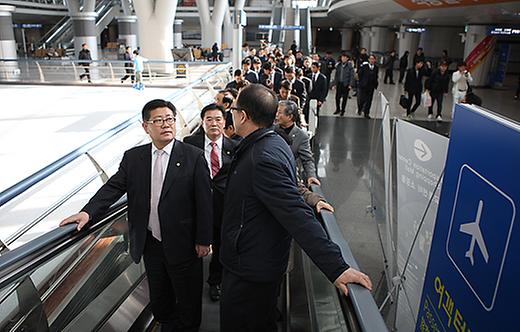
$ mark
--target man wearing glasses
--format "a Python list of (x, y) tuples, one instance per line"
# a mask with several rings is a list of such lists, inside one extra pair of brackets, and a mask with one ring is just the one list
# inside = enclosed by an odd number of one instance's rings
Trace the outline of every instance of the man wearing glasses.
[(126, 193), (128, 201), (128, 215), (130, 246), (130, 254), (137, 264), (143, 256), (149, 285), (151, 306), (155, 319), (161, 324), (160, 331), (198, 331), (201, 320), (202, 294), (202, 257), (207, 256), (211, 250), (213, 214), (210, 178), (203, 151), (191, 146), (175, 140), (176, 128), (176, 108), (171, 102), (156, 99), (147, 103), (142, 109), (143, 129), (150, 136), (152, 143), (135, 147), (125, 152), (118, 171), (108, 180), (79, 212), (63, 220), (59, 226), (77, 222), (77, 229), (81, 230), (89, 221), (101, 218), (110, 206)]
[(221, 238), (221, 261), (223, 268), (221, 307), (221, 332), (243, 331), (276, 332), (276, 304), (282, 277), (287, 268), (291, 237), (297, 242), (320, 269), (342, 292), (347, 293), (347, 283), (358, 283), (370, 289), (371, 282), (368, 276), (352, 268), (343, 260), (339, 247), (331, 242), (309, 206), (305, 204), (296, 186), (295, 164), (293, 154), (285, 141), (271, 129), (277, 110), (277, 98), (273, 91), (259, 84), (252, 84), (242, 90), (237, 99), (236, 108), (232, 112), (237, 134), (244, 138), (237, 148), (228, 173)]

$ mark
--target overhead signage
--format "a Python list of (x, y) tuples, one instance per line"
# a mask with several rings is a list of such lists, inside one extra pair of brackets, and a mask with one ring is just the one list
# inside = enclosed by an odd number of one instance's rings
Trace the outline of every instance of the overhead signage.
[(489, 27), (487, 33), (489, 35), (509, 35), (520, 36), (520, 27), (514, 27), (516, 28), (508, 27)]
[(300, 25), (296, 26), (290, 25), (258, 25), (258, 29), (261, 30), (305, 30), (305, 27)]
[(494, 4), (502, 2), (509, 2), (512, 0), (393, 0), (397, 3), (409, 10), (421, 10), (428, 9), (447, 8), (451, 8), (465, 6), (469, 6), (490, 4)]
[(14, 28), (32, 29), (37, 29), (42, 28), (42, 24), (13, 24)]
[(520, 188), (518, 184), (518, 170), (520, 166), (520, 150), (516, 148), (520, 145), (520, 125), (477, 107), (458, 104), (456, 108), (451, 133), (439, 206), (417, 320), (416, 331), (472, 331), (509, 331), (520, 324), (517, 306), (520, 290), (517, 280), (520, 270), (518, 255), (520, 248), (520, 230), (519, 226)]
[(426, 31), (426, 28), (414, 27), (406, 27), (405, 30), (405, 32), (414, 33), (422, 33)]

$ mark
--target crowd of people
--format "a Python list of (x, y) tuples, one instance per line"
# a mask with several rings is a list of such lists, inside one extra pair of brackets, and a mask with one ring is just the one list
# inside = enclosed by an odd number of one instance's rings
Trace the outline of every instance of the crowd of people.
[[(151, 307), (155, 318), (160, 324), (160, 331), (198, 331), (201, 322), (203, 279), (202, 258), (211, 254), (207, 279), (210, 300), (220, 302), (220, 331), (276, 331), (279, 314), (277, 304), (282, 279), (287, 270), (292, 238), (296, 241), (331, 281), (346, 295), (348, 283), (357, 283), (371, 289), (371, 281), (367, 275), (350, 267), (343, 259), (339, 247), (330, 241), (316, 215), (324, 209), (333, 212), (334, 208), (322, 197), (309, 190), (310, 185), (320, 185), (307, 133), (302, 128), (301, 99), (292, 97), (292, 82), (280, 79), (270, 62), (266, 62), (259, 83), (250, 83), (246, 80), (235, 80), (216, 94), (214, 102), (201, 109), (201, 127), (182, 141), (175, 140), (177, 109), (172, 103), (158, 99), (149, 102), (142, 108), (142, 125), (152, 142), (133, 148), (125, 152), (118, 171), (101, 187), (80, 212), (64, 219), (60, 225), (76, 223), (79, 230), (103, 216), (111, 205), (123, 195), (127, 194), (130, 254), (136, 263), (143, 259), (149, 286)], [(292, 66), (284, 70), (295, 82), (298, 76)], [(312, 71), (319, 74), (319, 66), (313, 65)], [(297, 89), (306, 91), (304, 82)]]
[[(452, 84), (453, 103), (471, 103), (480, 104), (482, 100), (473, 93), (470, 85), (473, 79), (464, 62), (458, 62), (456, 71), (450, 72), (448, 68), (452, 62), (448, 55), (447, 50), (443, 50), (441, 57), (435, 62), (427, 60), (422, 48), (418, 48), (409, 62), (410, 52), (406, 50), (399, 59), (396, 52), (392, 50), (379, 58), (374, 54), (369, 54), (366, 48), (354, 49), (352, 53), (342, 52), (336, 60), (329, 51), (322, 56), (315, 54), (305, 55), (294, 43), (285, 54), (281, 48), (262, 45), (258, 50), (246, 44), (242, 48), (243, 55), (242, 68), (234, 70), (234, 79), (226, 87), (239, 89), (251, 83), (259, 83), (271, 89), (283, 99), (291, 99), (297, 104), (304, 121), (308, 120), (310, 100), (317, 100), (317, 115), (330, 90), (335, 90), (335, 115), (344, 116), (348, 100), (357, 96), (357, 114), (369, 118), (374, 91), (378, 88), (380, 66), (384, 73), (383, 84), (395, 85), (394, 76), (395, 64), (398, 60), (399, 84), (403, 84), (403, 90), (406, 94), (405, 115), (412, 119), (421, 103), (428, 111), (428, 119), (436, 119), (442, 121), (442, 106), (444, 98), (448, 93)], [(436, 103), (436, 116), (433, 115), (433, 108)], [(425, 92), (428, 98), (425, 104)]]
[[(198, 331), (201, 322), (203, 279), (202, 258), (212, 253), (207, 279), (210, 300), (220, 302), (220, 331), (277, 331), (277, 310), (276, 306), (282, 279), (287, 270), (292, 238), (305, 251), (331, 282), (347, 295), (347, 283), (358, 283), (371, 289), (371, 281), (367, 275), (350, 267), (343, 259), (339, 247), (329, 240), (315, 215), (324, 209), (333, 212), (334, 208), (322, 197), (309, 190), (309, 185), (320, 185), (313, 156), (305, 128), (311, 101), (316, 99), (317, 113), (325, 101), (330, 90), (335, 89), (336, 114), (343, 117), (351, 89), (357, 97), (357, 113), (369, 119), (373, 94), (378, 85), (378, 62), (376, 56), (362, 49), (352, 54), (342, 53), (337, 62), (329, 52), (323, 58), (316, 54), (306, 56), (294, 46), (285, 54), (277, 48), (244, 49), (245, 55), (241, 68), (234, 71), (233, 80), (215, 95), (215, 100), (200, 111), (201, 127), (181, 142), (175, 139), (177, 110), (172, 103), (158, 98), (149, 102), (142, 108), (142, 126), (152, 142), (133, 148), (125, 152), (118, 171), (101, 187), (80, 212), (64, 219), (60, 225), (76, 223), (78, 231), (100, 217), (123, 195), (127, 194), (130, 253), (136, 264), (143, 258), (149, 285), (151, 308), (163, 331)], [(437, 103), (437, 118), (441, 117), (443, 97), (448, 91), (451, 79), (454, 102), (460, 102), (467, 98), (471, 76), (462, 62), (452, 75), (448, 74), (449, 59), (443, 59), (434, 70), (420, 49), (414, 55), (412, 67), (408, 68), (407, 52), (399, 61), (399, 84), (404, 80), (404, 89), (408, 94), (407, 116), (412, 116), (417, 109), (424, 88), (430, 91), (432, 101), (427, 111), (433, 115), (433, 103)], [(393, 63), (398, 60), (393, 50), (381, 62), (385, 72), (384, 84), (394, 84)], [(138, 69), (128, 66), (122, 82), (129, 78), (139, 80)], [(125, 56), (131, 57), (129, 47)]]

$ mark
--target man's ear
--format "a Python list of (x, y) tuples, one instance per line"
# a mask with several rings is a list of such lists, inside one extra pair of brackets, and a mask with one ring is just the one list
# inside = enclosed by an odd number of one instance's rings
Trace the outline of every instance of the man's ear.
[(149, 134), (148, 128), (147, 124), (143, 121), (142, 123), (142, 127), (147, 134)]

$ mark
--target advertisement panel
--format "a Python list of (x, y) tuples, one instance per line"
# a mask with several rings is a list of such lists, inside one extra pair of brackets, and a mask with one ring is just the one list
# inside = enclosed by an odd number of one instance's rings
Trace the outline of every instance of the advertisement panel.
[[(434, 227), (439, 198), (440, 188), (439, 182), (444, 166), (448, 144), (448, 138), (406, 121), (397, 121), (397, 144), (396, 148), (397, 156), (397, 257), (398, 274), (402, 274), (408, 259), (401, 290), (397, 299), (397, 327), (399, 331), (413, 331), (415, 324), (415, 318), (419, 309), (419, 304)], [(419, 226), (424, 216), (424, 222), (419, 230)], [(417, 233), (417, 241), (411, 247)]]
[(517, 304), (520, 293), (517, 280), (520, 270), (520, 233), (517, 210), (520, 203), (520, 189), (518, 178), (520, 163), (520, 125), (477, 107), (458, 104), (454, 117), (440, 201), (416, 327), (416, 331), (504, 331), (517, 330), (520, 323)]

